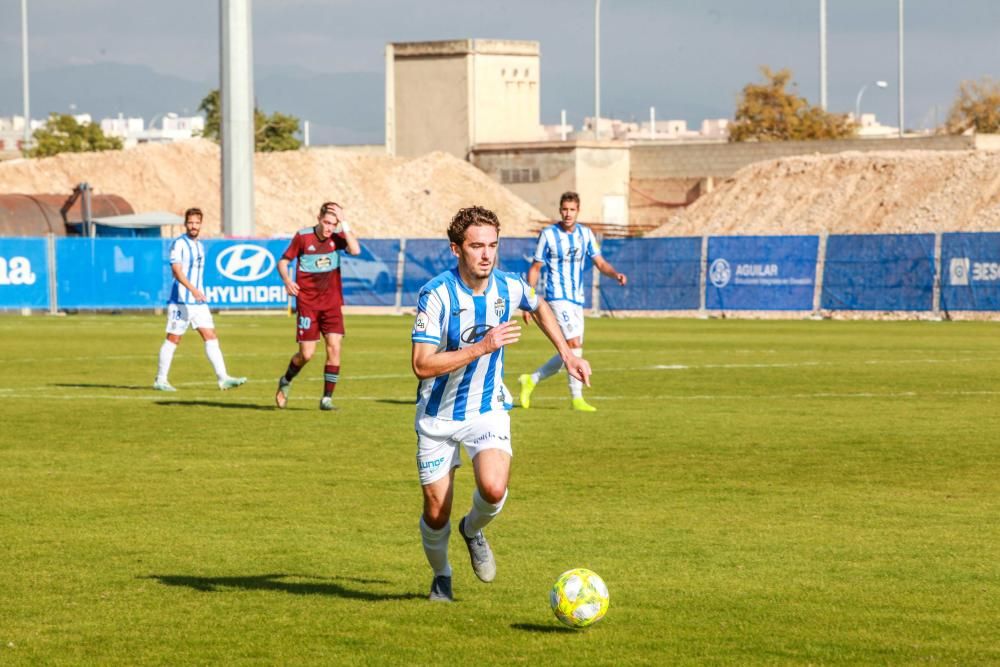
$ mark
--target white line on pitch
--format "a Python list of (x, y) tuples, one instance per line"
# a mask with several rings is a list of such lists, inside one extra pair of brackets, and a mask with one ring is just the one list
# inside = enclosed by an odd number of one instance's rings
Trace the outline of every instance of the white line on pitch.
[[(917, 392), (826, 392), (783, 394), (765, 394), (751, 395), (741, 394), (659, 395), (638, 397), (632, 396), (588, 394), (588, 398), (598, 401), (613, 401), (624, 400), (635, 402), (654, 400), (659, 401), (684, 401), (727, 400), (742, 401), (786, 399), (875, 398), (893, 399), (898, 398), (918, 398), (928, 396), (999, 396), (1000, 391), (975, 391), (956, 390), (952, 391)], [(0, 399), (90, 400), (170, 401), (178, 403), (203, 401), (215, 395), (176, 393), (161, 393), (141, 395), (89, 394), (49, 394), (45, 395), (3, 392)], [(403, 397), (377, 396), (341, 396), (337, 397), (337, 402), (352, 401), (377, 401), (412, 402), (412, 396)], [(532, 402), (564, 402), (566, 398), (548, 397), (536, 397)], [(296, 402), (309, 402), (317, 400), (315, 396), (294, 396), (289, 399)], [(230, 405), (246, 405), (246, 402), (234, 401)], [(256, 406), (262, 403), (249, 403)]]

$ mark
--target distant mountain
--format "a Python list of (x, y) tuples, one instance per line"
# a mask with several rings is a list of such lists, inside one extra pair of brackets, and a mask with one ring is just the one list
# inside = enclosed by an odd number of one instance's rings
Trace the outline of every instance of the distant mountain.
[[(54, 68), (31, 73), (31, 108), (34, 119), (46, 117), (50, 112), (67, 113), (88, 113), (96, 119), (116, 116), (120, 113), (128, 117), (142, 117), (148, 123), (161, 113), (174, 112), (184, 115), (194, 115), (201, 100), (218, 83), (192, 81), (160, 73), (148, 67), (115, 63), (100, 63)], [(317, 74), (298, 67), (257, 67), (255, 83), (255, 94), (258, 106), (266, 112), (280, 111), (310, 121), (310, 139), (313, 144), (350, 143), (382, 143), (384, 135), (384, 86), (382, 73)], [(21, 114), (20, 94), (0, 96), (0, 117)], [(0, 90), (21, 91), (21, 81), (18, 77), (0, 77)]]

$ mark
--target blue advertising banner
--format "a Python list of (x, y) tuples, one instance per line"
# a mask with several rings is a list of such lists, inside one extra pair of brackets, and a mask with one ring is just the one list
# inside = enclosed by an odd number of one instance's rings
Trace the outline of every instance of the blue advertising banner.
[(602, 309), (617, 310), (676, 310), (699, 309), (700, 303), (701, 237), (686, 238), (610, 239), (602, 243), (602, 255), (620, 272), (626, 274), (628, 281), (625, 287), (620, 286), (615, 279), (601, 275), (599, 284)]
[(163, 239), (91, 238), (68, 237), (56, 239), (57, 289), (57, 304), (60, 309), (147, 309), (165, 305), (171, 284), (170, 271), (167, 261), (170, 240)]
[(49, 299), (49, 275), (47, 257), (47, 240), (40, 238), (1, 238), (0, 243), (0, 310), (28, 308), (37, 309), (46, 309), (50, 306)]
[(457, 260), (450, 250), (450, 246), (447, 240), (439, 239), (409, 239), (406, 244), (404, 264), (403, 285), (401, 305), (408, 307), (416, 306), (420, 288), (433, 277), (444, 271), (457, 266)]
[(1000, 310), (1000, 233), (994, 232), (978, 233), (946, 233), (942, 235), (940, 308), (944, 311), (955, 310)]
[(743, 237), (710, 237), (708, 242), (706, 292), (706, 308), (716, 310), (812, 310), (818, 246), (818, 236), (748, 236)]
[[(204, 282), (207, 301), (210, 306), (226, 309), (253, 309), (286, 308), (289, 300), (285, 287), (277, 270), (277, 262), (289, 244), (289, 239), (273, 239), (269, 240), (205, 240), (206, 260)], [(168, 255), (163, 260), (167, 268), (167, 291), (172, 283)]]
[(832, 235), (828, 237), (823, 277), (821, 308), (831, 310), (877, 310), (924, 311), (933, 308), (933, 290), (935, 275), (933, 234), (885, 234), (881, 235)]
[[(402, 305), (409, 307), (415, 306), (420, 288), (432, 278), (442, 272), (457, 267), (457, 258), (451, 253), (449, 241), (442, 239), (409, 239), (406, 246), (402, 298)], [(497, 265), (500, 270), (517, 274), (525, 278), (532, 262), (536, 242), (535, 238), (511, 237), (501, 237), (499, 245)]]
[(537, 239), (532, 238), (514, 237), (509, 238), (501, 236), (498, 255), (498, 268), (506, 272), (517, 274), (523, 278), (527, 279), (527, 273), (531, 265)]
[(342, 265), (342, 278), (345, 305), (395, 306), (397, 286), (397, 269), (399, 262), (400, 240), (379, 239), (381, 240), (361, 240), (361, 253), (356, 256), (344, 254)]

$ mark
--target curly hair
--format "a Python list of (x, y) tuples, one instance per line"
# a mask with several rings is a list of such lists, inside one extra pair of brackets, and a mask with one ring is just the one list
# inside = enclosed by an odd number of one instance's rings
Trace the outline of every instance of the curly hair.
[(495, 213), (483, 207), (475, 206), (460, 209), (453, 218), (447, 231), (448, 237), (451, 242), (459, 245), (463, 243), (467, 229), (474, 225), (489, 225), (495, 228), (499, 237), (500, 227), (500, 221)]
[(203, 219), (203, 214), (201, 209), (196, 207), (192, 207), (187, 209), (184, 214), (184, 222), (186, 223), (189, 217), (198, 217), (199, 219)]

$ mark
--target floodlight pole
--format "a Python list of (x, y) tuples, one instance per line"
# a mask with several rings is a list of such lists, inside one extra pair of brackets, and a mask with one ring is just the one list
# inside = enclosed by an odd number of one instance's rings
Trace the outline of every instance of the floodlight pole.
[(24, 126), (23, 131), (23, 140), (22, 149), (27, 150), (30, 146), (31, 139), (30, 104), (29, 67), (28, 38), (27, 7), (27, 0), (21, 0), (21, 21), (22, 43), (22, 85)]
[(255, 230), (253, 161), (255, 140), (251, 14), (251, 0), (220, 0), (221, 57), (220, 62), (220, 116), (222, 188), (222, 227), (226, 236), (252, 236)]
[(827, 9), (827, 5), (826, 0), (820, 0), (820, 105), (823, 110), (827, 110)]
[(898, 109), (899, 137), (903, 138), (905, 129), (904, 112), (904, 0), (898, 0), (898, 104)]
[(595, 111), (594, 128), (594, 139), (598, 140), (600, 137), (599, 123), (600, 119), (600, 0), (595, 0), (595, 15), (594, 24), (595, 28), (594, 43), (594, 104)]

